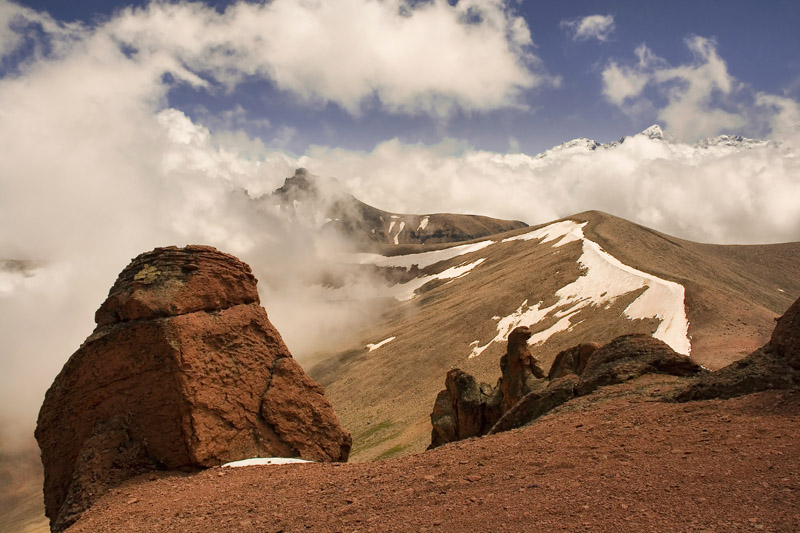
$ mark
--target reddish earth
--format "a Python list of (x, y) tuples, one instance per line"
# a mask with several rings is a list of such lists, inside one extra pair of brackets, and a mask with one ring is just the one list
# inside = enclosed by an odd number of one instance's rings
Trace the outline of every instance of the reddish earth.
[(598, 390), (595, 394), (568, 402), (530, 426), (496, 435), (449, 444), (428, 452), (371, 463), (349, 464), (314, 464), (210, 470), (191, 475), (150, 474), (132, 480), (100, 499), (69, 532), (156, 531), (460, 531), (476, 528), (493, 531), (800, 531), (800, 450), (796, 438), (800, 425), (800, 392), (771, 391), (733, 399), (674, 404), (657, 401), (657, 397), (678, 384), (678, 378), (648, 375), (635, 381)]

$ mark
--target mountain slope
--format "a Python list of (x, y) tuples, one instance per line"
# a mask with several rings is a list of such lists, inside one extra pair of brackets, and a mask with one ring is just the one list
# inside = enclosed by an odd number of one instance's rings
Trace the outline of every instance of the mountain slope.
[(465, 241), (528, 226), (523, 222), (497, 219), (485, 216), (457, 214), (440, 214), (415, 215), (392, 213), (378, 209), (362, 202), (348, 192), (334, 179), (325, 179), (312, 175), (306, 170), (301, 168), (285, 181), (284, 185), (269, 195), (257, 200), (262, 203), (279, 206), (282, 211), (293, 217), (303, 219), (325, 231), (333, 232), (346, 239), (367, 248), (382, 244), (394, 245), (407, 244), (427, 244)]
[[(353, 459), (363, 460), (424, 449), (429, 440), (431, 406), (449, 368), (460, 367), (480, 381), (494, 383), (498, 374), (498, 361), (505, 348), (503, 338), (516, 325), (529, 325), (532, 331), (531, 350), (547, 370), (557, 352), (588, 340), (604, 343), (623, 333), (653, 333), (685, 353), (691, 342), (691, 356), (698, 362), (715, 370), (766, 342), (774, 325), (773, 321), (800, 293), (800, 243), (762, 246), (713, 246), (682, 241), (603, 213), (587, 212), (536, 228), (521, 230), (437, 252), (409, 253), (422, 247), (404, 247), (402, 256), (370, 258), (379, 265), (420, 266), (415, 279), (392, 288), (398, 301), (354, 343), (332, 348), (310, 373), (324, 385), (335, 409), (354, 438)], [(671, 320), (672, 327), (664, 327), (662, 318)], [(685, 312), (682, 302), (685, 289)]]
[[(795, 393), (772, 391), (730, 400), (671, 405), (633, 394), (630, 383), (606, 388), (600, 401), (567, 404), (528, 427), (496, 435), (450, 444), (429, 452), (366, 464), (309, 464), (210, 470), (189, 476), (165, 475), (141, 478), (104, 496), (69, 532), (232, 531), (502, 531), (797, 531), (800, 526), (797, 510), (800, 452), (795, 440), (800, 418), (800, 397)], [(653, 391), (671, 384), (661, 379), (637, 385)]]

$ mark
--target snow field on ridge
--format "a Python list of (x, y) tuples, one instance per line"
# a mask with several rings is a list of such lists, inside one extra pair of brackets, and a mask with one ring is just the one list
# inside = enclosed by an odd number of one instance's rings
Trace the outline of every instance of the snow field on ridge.
[(556, 333), (568, 330), (577, 325), (571, 323), (571, 317), (586, 307), (608, 305), (618, 297), (644, 287), (645, 291), (624, 310), (624, 314), (631, 319), (657, 318), (660, 322), (653, 336), (663, 341), (677, 352), (689, 356), (691, 349), (688, 333), (688, 325), (684, 304), (685, 289), (682, 285), (659, 278), (626, 265), (605, 251), (596, 243), (585, 237), (582, 228), (587, 224), (570, 221), (563, 221), (501, 241), (540, 239), (542, 244), (560, 239), (552, 245), (558, 247), (581, 239), (584, 251), (578, 261), (585, 268), (585, 273), (556, 292), (559, 301), (547, 308), (540, 308), (542, 302), (529, 307), (527, 298), (514, 313), (499, 319), (497, 326), (497, 335), (483, 346), (475, 345), (468, 358), (477, 357), (493, 343), (507, 340), (509, 333), (518, 326), (533, 326), (551, 315), (560, 319), (556, 324), (541, 332), (536, 333), (528, 341), (531, 345), (544, 342)]

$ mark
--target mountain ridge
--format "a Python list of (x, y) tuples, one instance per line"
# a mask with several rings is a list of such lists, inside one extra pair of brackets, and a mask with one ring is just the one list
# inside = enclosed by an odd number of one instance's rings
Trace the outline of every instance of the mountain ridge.
[[(479, 347), (498, 334), (497, 325), (502, 318), (533, 309), (538, 300), (542, 310), (559, 302), (555, 292), (579, 279), (585, 273), (578, 261), (583, 247), (577, 240), (556, 247), (558, 239), (548, 242), (517, 239), (564, 221), (585, 222), (585, 235), (625, 265), (686, 287), (685, 305), (694, 361), (715, 370), (747, 354), (767, 342), (775, 319), (800, 292), (800, 281), (790, 275), (800, 269), (800, 243), (756, 246), (707, 245), (679, 239), (598, 211), (588, 211), (545, 224), (461, 244), (470, 247), (490, 240), (492, 244), (422, 267), (416, 275), (431, 280), (416, 288), (411, 298), (395, 304), (354, 342), (330, 349), (309, 372), (323, 384), (344, 425), (354, 434), (354, 460), (370, 460), (399, 447), (395, 454), (422, 450), (430, 428), (427, 419), (431, 400), (441, 387), (441, 380), (450, 368), (458, 366), (483, 381), (493, 381), (501, 346), (492, 342), (480, 357), (468, 358), (477, 336)], [(545, 342), (531, 346), (531, 350), (543, 363), (546, 371), (556, 353), (581, 342), (606, 342), (623, 333), (653, 333), (661, 322), (655, 318), (628, 320), (622, 315), (643, 292), (636, 289), (609, 302), (605, 308), (583, 307), (564, 331), (556, 327), (564, 318), (557, 307), (532, 327), (533, 335), (549, 334)], [(406, 255), (387, 258), (413, 264), (413, 251), (422, 252), (422, 246), (405, 246)], [(435, 278), (458, 267), (470, 269), (455, 277)], [(370, 353), (364, 346), (391, 338), (395, 338)]]

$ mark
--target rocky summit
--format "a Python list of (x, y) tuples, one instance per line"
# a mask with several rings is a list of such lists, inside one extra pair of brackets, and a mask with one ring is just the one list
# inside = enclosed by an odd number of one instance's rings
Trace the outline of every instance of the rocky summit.
[(261, 306), (251, 268), (234, 257), (205, 246), (159, 248), (136, 257), (122, 272), (96, 315), (97, 328), (67, 362), (48, 391), (39, 415), (36, 432), (45, 472), (44, 491), (46, 512), (54, 531), (61, 531), (76, 521), (84, 510), (111, 488), (136, 475), (154, 470), (193, 471), (248, 457), (297, 457), (317, 461), (347, 461), (352, 437), (343, 430), (321, 386), (308, 376), (293, 358)]

